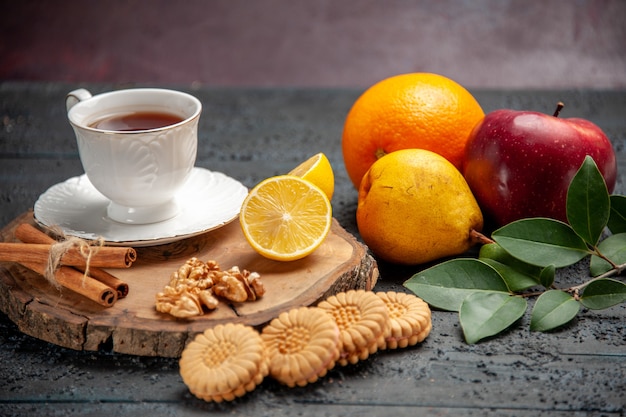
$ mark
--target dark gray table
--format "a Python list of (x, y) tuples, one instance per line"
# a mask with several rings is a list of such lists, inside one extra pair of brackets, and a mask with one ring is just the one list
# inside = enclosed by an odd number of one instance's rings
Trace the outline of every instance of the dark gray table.
[[(598, 312), (582, 311), (578, 318), (564, 328), (551, 333), (533, 333), (528, 330), (528, 316), (502, 336), (471, 346), (464, 343), (456, 314), (434, 311), (432, 334), (422, 345), (410, 349), (378, 353), (365, 362), (331, 371), (323, 380), (304, 388), (288, 389), (268, 378), (255, 391), (232, 403), (218, 405), (205, 403), (190, 395), (179, 376), (177, 360), (69, 350), (23, 335), (5, 315), (0, 313), (0, 415), (170, 416), (215, 414), (241, 416), (416, 416), (427, 415), (484, 416), (623, 416), (626, 403), (626, 305)], [(346, 175), (341, 154), (341, 133), (345, 115), (361, 91), (330, 89), (222, 89), (182, 86), (167, 86), (191, 92), (202, 101), (204, 108), (199, 131), (200, 143), (197, 165), (226, 173), (251, 187), (265, 177), (286, 172), (309, 156), (320, 151), (326, 153), (335, 169), (336, 191), (333, 201), (334, 215), (347, 230), (357, 235), (354, 219), (357, 195)], [(30, 208), (41, 193), (56, 183), (82, 173), (73, 135), (65, 116), (64, 95), (76, 87), (86, 87), (94, 93), (128, 86), (122, 85), (79, 85), (0, 82), (0, 221), (1, 227)], [(626, 91), (474, 91), (486, 112), (499, 108), (531, 109), (551, 113), (558, 99), (567, 103), (561, 117), (585, 117), (599, 124), (614, 142), (621, 169), (616, 192), (625, 193)], [(402, 290), (402, 284), (418, 268), (400, 268), (382, 264), (378, 290)], [(559, 275), (578, 274), (580, 269), (575, 267)]]

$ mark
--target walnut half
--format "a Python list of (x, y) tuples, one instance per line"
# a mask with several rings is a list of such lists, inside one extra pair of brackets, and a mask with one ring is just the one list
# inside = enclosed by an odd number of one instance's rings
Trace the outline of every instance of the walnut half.
[(250, 272), (246, 270), (240, 271), (238, 267), (234, 266), (228, 270), (218, 275), (214, 289), (215, 294), (234, 302), (254, 301), (265, 293), (264, 287), (260, 280), (260, 275), (255, 272)]
[(213, 310), (217, 308), (219, 302), (218, 297), (233, 302), (253, 301), (265, 294), (265, 290), (258, 273), (239, 269), (236, 265), (223, 272), (217, 262), (212, 260), (205, 263), (194, 257), (188, 260), (171, 274), (169, 283), (156, 297), (156, 307), (157, 311), (170, 314), (176, 317), (184, 318), (204, 314), (204, 309)]

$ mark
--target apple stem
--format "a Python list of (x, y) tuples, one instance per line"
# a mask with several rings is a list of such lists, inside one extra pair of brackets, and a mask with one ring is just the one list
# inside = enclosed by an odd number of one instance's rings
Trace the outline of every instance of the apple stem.
[(557, 105), (556, 109), (553, 115), (554, 117), (558, 117), (560, 113), (560, 112), (563, 108), (564, 107), (564, 103), (562, 102), (558, 102)]

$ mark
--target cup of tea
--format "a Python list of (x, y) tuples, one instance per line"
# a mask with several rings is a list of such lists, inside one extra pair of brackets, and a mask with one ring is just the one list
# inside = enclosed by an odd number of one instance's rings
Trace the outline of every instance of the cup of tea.
[(84, 89), (74, 90), (67, 95), (66, 104), (69, 121), (76, 135), (81, 163), (89, 180), (97, 190), (110, 200), (106, 213), (110, 219), (127, 224), (145, 224), (163, 221), (176, 216), (180, 209), (175, 198), (194, 167), (197, 153), (197, 127), (202, 107), (200, 101), (191, 95), (173, 90), (153, 88), (135, 88), (108, 92), (95, 95)]

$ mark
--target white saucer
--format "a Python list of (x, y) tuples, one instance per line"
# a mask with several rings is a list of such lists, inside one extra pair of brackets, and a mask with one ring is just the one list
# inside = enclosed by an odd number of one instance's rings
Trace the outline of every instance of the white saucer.
[(34, 205), (34, 217), (39, 224), (48, 229), (59, 228), (67, 235), (74, 236), (89, 240), (103, 239), (109, 245), (138, 246), (150, 246), (168, 243), (200, 234), (224, 226), (238, 217), (241, 205), (248, 193), (248, 189), (236, 180), (224, 174), (197, 167), (192, 171), (186, 184), (176, 197), (182, 211), (172, 219), (156, 223), (137, 225), (119, 223), (108, 218), (106, 211), (109, 200), (96, 190), (85, 175), (71, 178), (50, 188), (40, 196)]

